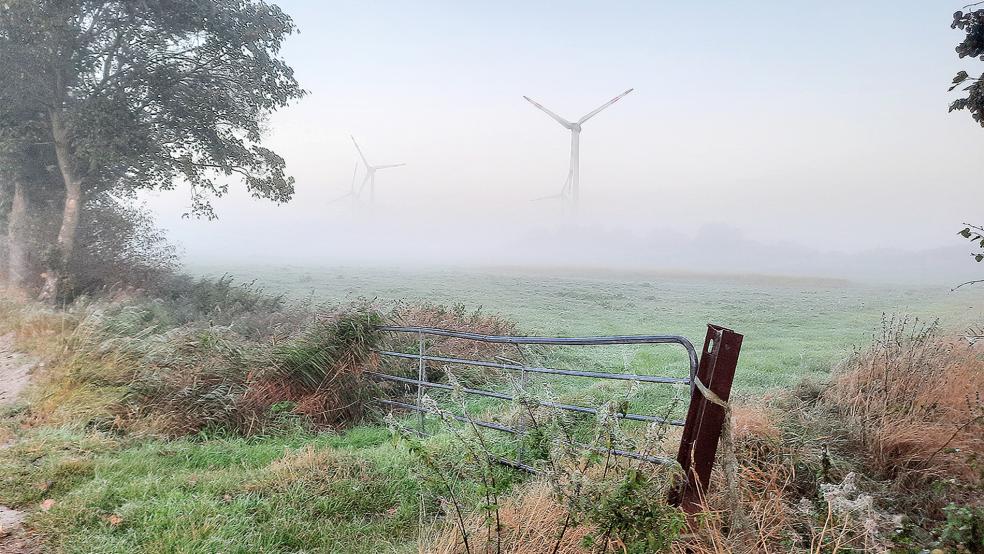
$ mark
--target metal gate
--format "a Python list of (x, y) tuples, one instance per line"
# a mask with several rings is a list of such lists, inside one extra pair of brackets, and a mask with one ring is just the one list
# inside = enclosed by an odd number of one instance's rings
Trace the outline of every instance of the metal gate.
[[(428, 379), (428, 363), (491, 368), (516, 373), (524, 384), (530, 374), (609, 380), (633, 381), (647, 385), (688, 385), (691, 392), (685, 420), (669, 419), (656, 415), (625, 412), (616, 415), (626, 420), (658, 423), (683, 427), (683, 433), (676, 460), (612, 448), (611, 454), (659, 464), (681, 464), (685, 477), (671, 495), (671, 501), (691, 513), (697, 509), (701, 495), (707, 488), (726, 409), (743, 336), (729, 329), (709, 324), (703, 347), (699, 355), (688, 338), (675, 335), (644, 335), (577, 337), (534, 337), (487, 335), (423, 327), (381, 326), (379, 331), (416, 336), (418, 352), (377, 351), (383, 358), (417, 361), (417, 379), (377, 372), (369, 373), (373, 378), (416, 387), (416, 403), (411, 403), (388, 399), (379, 400), (386, 406), (420, 413), (420, 432), (424, 433), (424, 417), (429, 410), (421, 404), (426, 389), (452, 390), (451, 385)], [(510, 345), (577, 346), (666, 344), (682, 346), (689, 365), (689, 377), (677, 377), (564, 369), (533, 366), (500, 357), (497, 361), (427, 354), (427, 337), (441, 337), (486, 343)], [(454, 419), (522, 437), (526, 430), (470, 417), (465, 414)], [(597, 409), (581, 405), (542, 401), (541, 406), (572, 412), (597, 415)], [(464, 394), (513, 402), (513, 396), (499, 392), (465, 387), (460, 389)], [(519, 460), (500, 459), (502, 463), (526, 470), (536, 471)]]

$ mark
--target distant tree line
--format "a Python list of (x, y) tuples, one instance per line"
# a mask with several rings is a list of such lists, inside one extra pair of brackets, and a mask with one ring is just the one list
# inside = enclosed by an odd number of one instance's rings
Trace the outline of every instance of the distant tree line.
[(283, 41), (296, 30), (291, 18), (278, 7), (259, 0), (1, 0), (0, 5), (0, 236), (0, 270), (8, 286), (50, 300), (129, 278), (138, 283), (174, 264), (174, 253), (147, 213), (133, 206), (136, 191), (188, 185), (192, 193), (188, 215), (215, 218), (212, 201), (240, 183), (255, 197), (286, 203), (294, 193), (294, 180), (286, 174), (284, 159), (261, 144), (263, 124), (271, 113), (303, 95), (291, 68), (279, 55)]

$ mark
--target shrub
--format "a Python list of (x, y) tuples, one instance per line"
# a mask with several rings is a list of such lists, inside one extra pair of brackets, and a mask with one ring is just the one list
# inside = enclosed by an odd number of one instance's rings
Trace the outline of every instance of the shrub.
[(209, 427), (242, 430), (246, 424), (246, 418), (240, 409), (241, 400), (247, 392), (246, 377), (251, 368), (263, 362), (260, 355), (237, 335), (222, 328), (199, 328), (187, 326), (145, 339), (143, 356), (138, 360), (138, 370), (130, 383), (127, 404), (133, 415), (151, 422), (156, 430), (175, 436), (196, 432)]
[(704, 553), (786, 551), (835, 552), (858, 551), (918, 551), (938, 543), (973, 550), (973, 538), (980, 521), (980, 462), (982, 451), (980, 396), (984, 364), (973, 346), (941, 335), (935, 324), (924, 325), (905, 318), (888, 318), (871, 346), (859, 350), (835, 372), (830, 383), (803, 382), (791, 391), (775, 394), (763, 404), (735, 407), (733, 419), (737, 466), (738, 503), (725, 492), (723, 466), (717, 465), (703, 512), (696, 517), (695, 533), (673, 545), (673, 552)]
[[(249, 288), (242, 289), (223, 278), (219, 283), (199, 282), (192, 286), (207, 301), (187, 309), (180, 296), (167, 299), (132, 298), (110, 304), (79, 300), (61, 312), (23, 307), (19, 324), (21, 340), (44, 345), (48, 365), (37, 385), (33, 409), (37, 418), (114, 430), (149, 431), (173, 437), (215, 428), (249, 435), (288, 425), (345, 427), (363, 417), (367, 400), (374, 394), (373, 384), (361, 375), (366, 366), (373, 364), (380, 315), (365, 307), (349, 307), (311, 317)], [(217, 325), (212, 321), (183, 321), (197, 313), (213, 313), (227, 325)], [(282, 321), (278, 329), (262, 331), (252, 324), (260, 320)], [(307, 322), (291, 328), (288, 321)]]
[(173, 275), (152, 291), (153, 305), (162, 325), (175, 326), (198, 322), (221, 326), (227, 326), (248, 339), (266, 339), (294, 333), (311, 314), (297, 306), (288, 305), (283, 296), (268, 294), (252, 282), (237, 283), (231, 275), (224, 275), (215, 279), (208, 278), (196, 279), (186, 275)]
[(893, 318), (884, 320), (881, 332), (870, 347), (858, 350), (837, 374), (833, 386), (825, 395), (825, 400), (841, 411), (869, 456), (869, 463), (878, 475), (904, 483), (913, 480), (923, 482), (940, 478), (958, 478), (970, 484), (980, 484), (982, 476), (980, 461), (984, 456), (984, 360), (972, 345), (941, 337), (936, 323), (923, 324), (916, 320)]
[(332, 427), (352, 423), (362, 419), (375, 388), (372, 382), (363, 376), (364, 369), (374, 362), (374, 350), (379, 340), (379, 333), (375, 328), (382, 320), (376, 312), (366, 309), (359, 309), (353, 312), (321, 317), (302, 335), (272, 348), (270, 363), (264, 368), (249, 375), (248, 389), (243, 400), (245, 410), (258, 420), (276, 403), (286, 400), (294, 403), (293, 413), (305, 416), (313, 424)]
[(168, 243), (164, 232), (156, 226), (151, 213), (145, 208), (103, 193), (86, 200), (81, 213), (77, 239), (78, 246), (66, 269), (68, 278), (63, 280), (61, 295), (66, 302), (80, 295), (123, 289), (146, 289), (156, 287), (171, 275), (178, 266), (178, 257), (175, 247)]
[(140, 363), (142, 370), (132, 381), (130, 402), (138, 415), (159, 420), (171, 434), (184, 434), (210, 427), (224, 428), (247, 434), (262, 432), (279, 421), (286, 405), (309, 425), (337, 427), (353, 423), (363, 418), (366, 403), (372, 394), (372, 383), (361, 376), (364, 367), (371, 362), (378, 332), (374, 329), (380, 317), (373, 311), (357, 311), (322, 315), (306, 329), (281, 342), (261, 343), (250, 341), (226, 327), (199, 328), (187, 325), (156, 337), (159, 346), (145, 352)]
[[(449, 306), (430, 303), (412, 304), (403, 302), (397, 305), (385, 317), (391, 325), (437, 328), (481, 334), (500, 335), (517, 335), (518, 331), (515, 323), (497, 314), (485, 314), (481, 307), (469, 311), (462, 303)], [(426, 353), (430, 355), (492, 361), (497, 359), (501, 361), (512, 360), (523, 355), (513, 346), (429, 335), (424, 337)], [(502, 371), (486, 367), (458, 366), (455, 376), (466, 386), (476, 386), (487, 383), (506, 381)], [(383, 344), (387, 350), (416, 354), (419, 349), (418, 337), (412, 334), (398, 333), (388, 333)], [(387, 360), (387, 371), (391, 374), (414, 378), (418, 377), (416, 362)], [(433, 363), (428, 379), (433, 382), (447, 382), (447, 373), (442, 369), (435, 372)]]
[(943, 509), (946, 514), (946, 520), (941, 533), (941, 540), (946, 544), (954, 545), (959, 549), (968, 550), (972, 552), (984, 552), (984, 506), (979, 507), (951, 504)]

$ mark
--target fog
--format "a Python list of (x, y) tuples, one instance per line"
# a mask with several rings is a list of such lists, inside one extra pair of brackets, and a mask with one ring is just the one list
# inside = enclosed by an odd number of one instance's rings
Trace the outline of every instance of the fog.
[[(947, 86), (958, 69), (976, 69), (953, 54), (961, 33), (948, 29), (953, 6), (924, 2), (830, 2), (798, 7), (785, 2), (703, 2), (682, 7), (665, 2), (565, 3), (562, 10), (549, 3), (503, 2), (480, 6), (422, 2), (319, 2), (295, 0), (278, 2), (302, 28), (282, 52), (311, 95), (270, 119), (267, 144), (285, 157), (298, 185), (294, 201), (280, 207), (236, 191), (216, 202), (217, 222), (182, 219), (190, 200), (186, 189), (143, 196), (190, 261), (400, 265), (534, 265), (609, 267), (836, 276), (860, 279), (947, 282), (975, 276), (979, 269), (956, 234), (962, 221), (981, 221), (984, 131), (964, 113), (947, 114)], [(521, 98), (526, 94), (568, 119), (576, 119), (631, 86), (635, 91), (585, 124), (581, 139), (581, 203), (575, 211), (554, 200), (533, 201), (560, 191), (567, 173), (570, 133)], [(348, 135), (356, 135), (371, 164), (407, 163), (378, 173), (375, 204), (330, 201), (348, 191), (357, 156)]]

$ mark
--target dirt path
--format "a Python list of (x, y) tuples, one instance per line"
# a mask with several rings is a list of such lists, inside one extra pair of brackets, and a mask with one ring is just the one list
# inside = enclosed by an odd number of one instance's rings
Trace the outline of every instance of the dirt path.
[[(30, 372), (37, 360), (14, 350), (14, 338), (12, 334), (0, 336), (0, 409), (15, 402), (30, 380)], [(31, 554), (41, 552), (38, 542), (25, 530), (22, 524), (26, 515), (23, 511), (16, 510), (0, 505), (0, 554)]]
[(27, 385), (30, 377), (29, 372), (36, 362), (29, 357), (14, 350), (14, 334), (0, 335), (0, 408), (15, 402), (18, 396)]

